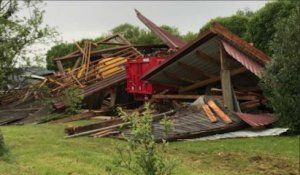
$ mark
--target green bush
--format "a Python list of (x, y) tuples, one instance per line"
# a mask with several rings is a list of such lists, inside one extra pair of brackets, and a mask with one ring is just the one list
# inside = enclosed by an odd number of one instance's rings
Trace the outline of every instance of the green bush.
[(265, 95), (274, 111), (279, 118), (279, 125), (282, 126), (289, 127), (293, 133), (300, 133), (300, 122), (299, 118), (300, 110), (300, 53), (299, 49), (300, 47), (300, 27), (299, 23), (300, 19), (300, 12), (299, 3), (297, 3), (297, 7), (292, 11), (290, 16), (279, 21), (275, 27), (277, 31), (275, 34), (274, 38), (270, 43), (270, 49), (273, 53), (271, 63), (267, 67), (265, 74), (261, 81), (262, 90), (263, 88)]
[(71, 87), (66, 89), (62, 92), (63, 96), (63, 100), (66, 107), (66, 113), (71, 115), (79, 113), (79, 111), (81, 107), (83, 101), (83, 97), (84, 98), (82, 89), (80, 89), (75, 87)]
[(0, 160), (6, 160), (8, 158), (9, 152), (9, 151), (6, 145), (5, 145), (3, 136), (1, 130), (0, 132)]
[[(144, 112), (140, 114), (136, 112), (131, 114), (126, 113), (120, 109), (119, 110), (122, 117), (125, 121), (130, 122), (131, 133), (129, 137), (125, 137), (128, 143), (128, 147), (117, 148), (118, 154), (119, 156), (115, 162), (116, 168), (121, 167), (126, 169), (137, 175), (171, 175), (175, 167), (174, 161), (169, 160), (162, 154), (165, 149), (167, 142), (163, 141), (162, 145), (158, 145), (155, 141), (154, 137), (152, 133), (152, 114), (149, 104), (146, 104)], [(169, 121), (165, 118), (162, 123), (167, 133), (170, 130), (171, 126)], [(108, 172), (113, 172), (113, 168), (108, 168)], [(159, 150), (159, 146), (161, 146), (162, 150)]]

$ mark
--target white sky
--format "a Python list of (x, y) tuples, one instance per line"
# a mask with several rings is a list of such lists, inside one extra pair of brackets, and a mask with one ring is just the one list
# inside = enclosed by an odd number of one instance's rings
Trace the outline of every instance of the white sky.
[[(111, 29), (123, 23), (128, 23), (145, 28), (145, 27), (136, 16), (134, 10), (135, 8), (148, 18), (158, 25), (163, 25), (176, 26), (183, 35), (189, 31), (198, 32), (201, 27), (211, 19), (221, 16), (222, 17), (229, 16), (235, 14), (237, 10), (247, 8), (253, 11), (256, 11), (265, 5), (268, 1), (45, 1), (46, 5), (42, 8), (45, 10), (44, 19), (44, 23), (56, 28), (60, 34), (56, 39), (71, 42), (85, 38), (93, 38), (101, 36), (101, 34), (106, 33)], [(45, 57), (46, 52), (55, 44), (41, 45), (37, 44), (31, 48), (33, 52)], [(26, 15), (30, 11), (26, 10), (19, 15)], [(36, 65), (36, 61), (32, 61), (32, 65)], [(19, 65), (24, 64), (21, 61)], [(47, 64), (43, 63), (41, 64), (44, 66)]]
[(58, 31), (61, 33), (61, 38), (66, 41), (71, 41), (86, 38), (97, 37), (118, 25), (126, 22), (143, 27), (145, 26), (138, 20), (133, 9), (138, 9), (142, 14), (158, 25), (164, 24), (177, 27), (181, 33), (185, 33), (189, 31), (198, 32), (202, 25), (203, 25), (211, 19), (220, 16), (229, 16), (233, 14), (238, 10), (248, 8), (254, 11), (264, 6), (267, 1), (46, 1), (44, 21), (51, 26), (56, 26)]

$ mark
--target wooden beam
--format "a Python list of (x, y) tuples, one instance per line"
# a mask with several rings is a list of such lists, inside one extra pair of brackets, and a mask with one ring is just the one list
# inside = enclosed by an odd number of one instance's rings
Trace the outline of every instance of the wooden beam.
[(218, 107), (220, 106), (217, 106), (215, 102), (211, 100), (210, 99), (207, 103), (209, 107), (213, 109), (213, 110), (224, 122), (228, 124), (232, 123), (232, 121), (228, 115), (223, 112), (221, 108)]
[(233, 96), (232, 92), (231, 77), (229, 67), (228, 57), (227, 57), (224, 49), (221, 43), (220, 42), (219, 49), (221, 65), (221, 72), (220, 70), (221, 81), (222, 93), (224, 102), (224, 106), (228, 108), (229, 110), (234, 111)]
[(157, 99), (180, 99), (191, 100), (195, 100), (201, 96), (199, 95), (191, 95), (175, 94), (170, 94), (164, 95), (160, 94), (159, 94), (152, 95), (152, 98)]
[[(207, 79), (202, 81), (198, 81), (193, 84), (186, 87), (181, 88), (179, 91), (180, 92), (184, 92), (196, 89), (200, 87), (202, 87), (215, 82), (220, 81), (221, 77), (219, 76), (216, 77)], [(243, 67), (239, 68), (233, 70), (230, 70), (230, 76), (234, 76), (242, 73), (247, 71), (247, 69)]]
[(214, 58), (199, 50), (196, 51), (196, 55), (197, 55), (199, 59), (208, 61), (209, 62), (217, 66), (221, 65), (220, 64), (220, 62)]
[(192, 73), (196, 74), (200, 74), (210, 78), (216, 77), (216, 75), (213, 75), (205, 71), (204, 71), (201, 69), (197, 67), (195, 67), (189, 64), (182, 62), (179, 61), (177, 64), (181, 67)]
[(150, 82), (154, 84), (163, 86), (172, 88), (177, 89), (178, 89), (182, 86), (168, 83), (165, 83), (153, 80), (149, 80)]
[(217, 120), (213, 113), (210, 109), (208, 105), (204, 104), (203, 106), (202, 104), (202, 108), (206, 114), (206, 115), (209, 119), (211, 123), (217, 122)]
[(182, 81), (190, 83), (195, 83), (196, 81), (188, 79), (189, 78), (185, 78), (174, 73), (169, 72), (165, 71), (164, 70), (163, 74), (173, 79), (180, 81)]
[[(121, 50), (125, 48), (132, 47), (132, 46), (125, 45), (125, 46), (116, 47), (112, 48), (108, 48), (94, 51), (91, 52), (91, 56), (99, 56), (104, 53), (117, 51)], [(82, 55), (83, 54), (79, 53), (77, 54), (69, 55), (62, 57), (55, 58), (54, 61), (61, 60), (69, 59), (73, 59), (78, 57)]]
[(56, 62), (58, 69), (61, 73), (64, 78), (66, 76), (65, 71), (63, 67), (62, 62), (59, 60), (56, 61)]

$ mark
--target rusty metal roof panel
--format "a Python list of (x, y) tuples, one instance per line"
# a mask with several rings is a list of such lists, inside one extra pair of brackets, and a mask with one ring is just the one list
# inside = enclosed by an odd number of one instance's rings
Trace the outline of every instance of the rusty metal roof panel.
[(253, 73), (259, 77), (260, 77), (263, 70), (263, 66), (256, 62), (250, 59), (244, 54), (240, 52), (236, 49), (226, 42), (225, 41), (221, 41), (224, 48), (229, 55), (230, 55), (243, 65), (249, 70)]
[(92, 84), (88, 86), (84, 87), (84, 95), (85, 97), (91, 95), (104, 89), (108, 88), (112, 86), (114, 86), (119, 83), (126, 80), (126, 71), (121, 71), (123, 72), (118, 73), (107, 78), (98, 82)]
[[(227, 131), (233, 131), (238, 130), (246, 126), (244, 122), (239, 118), (238, 119), (237, 115), (218, 105), (231, 119), (234, 123), (228, 124), (224, 123), (220, 118), (217, 118), (218, 121), (215, 123), (211, 123), (207, 116), (205, 115), (204, 111), (199, 109), (194, 106), (191, 106), (186, 108), (180, 109), (177, 113), (173, 115), (168, 117), (172, 124), (173, 130), (169, 132), (166, 139), (165, 136), (164, 128), (160, 122), (161, 121), (154, 121), (152, 127), (153, 125), (153, 134), (156, 140), (164, 139), (173, 140), (191, 138), (199, 137), (219, 133), (223, 133)], [(130, 129), (126, 129), (123, 133), (128, 136), (130, 133)]]
[(171, 48), (182, 48), (185, 44), (186, 46), (186, 42), (183, 41), (179, 38), (171, 34), (165, 30), (159, 27), (150, 20), (148, 19), (144, 16), (137, 10), (135, 9), (136, 14), (139, 19), (153, 32), (161, 39)]
[[(207, 76), (198, 73), (198, 74), (193, 73), (190, 69), (180, 67), (179, 64), (181, 63), (191, 66), (196, 69), (199, 69), (204, 72), (211, 75), (218, 75), (220, 67), (218, 58), (214, 52), (218, 52), (218, 49), (216, 49), (218, 43), (216, 37), (213, 37), (205, 43), (195, 48), (179, 60), (177, 60), (165, 67), (166, 68), (162, 71), (169, 72), (173, 72), (184, 78), (188, 78), (195, 81), (206, 80)], [(159, 81), (164, 82), (164, 83), (172, 81), (173, 84), (182, 85), (184, 85), (179, 81), (175, 80), (170, 80), (171, 78), (167, 76), (164, 76), (162, 72), (157, 74), (147, 80), (152, 81), (152, 80)], [(200, 52), (204, 53), (210, 57), (217, 62), (217, 64), (213, 64), (209, 61), (205, 60), (198, 56), (197, 51), (202, 51)], [(187, 83), (183, 84), (186, 85)]]
[[(221, 25), (219, 24), (214, 24), (214, 26), (209, 30), (201, 34), (197, 39), (186, 45), (173, 55), (167, 59), (164, 63), (157, 67), (152, 69), (143, 76), (142, 79), (147, 80), (153, 80), (158, 77), (156, 75), (162, 70), (163, 70), (175, 62), (179, 60), (189, 59), (189, 61), (194, 60), (189, 58), (189, 54), (193, 54), (192, 52), (196, 49), (201, 49), (209, 55), (214, 58), (218, 58), (218, 49), (219, 44), (218, 40), (222, 40), (227, 42), (239, 52), (247, 56), (245, 59), (251, 59), (258, 63), (263, 67), (266, 62), (270, 61), (270, 58), (262, 52), (254, 47), (231, 32)], [(238, 61), (241, 63), (246, 65), (245, 67), (251, 71), (258, 75), (258, 65), (254, 69), (253, 66), (255, 64), (249, 64), (238, 59), (233, 57), (233, 58), (238, 60), (233, 63), (234, 67), (240, 65), (236, 62)], [(205, 67), (210, 70), (217, 70), (212, 67), (214, 66), (209, 67), (209, 65), (204, 63), (200, 63)], [(216, 44), (210, 44), (214, 42)]]
[(269, 114), (252, 114), (236, 112), (236, 115), (242, 120), (248, 124), (253, 127), (259, 127), (269, 125), (275, 122), (276, 120), (276, 119), (273, 115)]

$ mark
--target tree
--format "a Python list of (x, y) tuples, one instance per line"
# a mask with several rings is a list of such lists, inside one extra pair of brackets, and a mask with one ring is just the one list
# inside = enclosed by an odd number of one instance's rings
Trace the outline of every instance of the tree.
[[(110, 30), (111, 35), (112, 34), (122, 34), (130, 43), (135, 44), (163, 44), (162, 40), (157, 37), (154, 33), (148, 30), (143, 29), (133, 25), (131, 24), (125, 23), (117, 26)], [(59, 57), (66, 55), (71, 52), (77, 50), (77, 48), (74, 43), (65, 43), (61, 42), (52, 47), (51, 48), (46, 54), (47, 68), (53, 70), (57, 70), (57, 68), (53, 63), (53, 59)], [(178, 29), (178, 28), (165, 25), (163, 25), (160, 27), (167, 31), (176, 36), (177, 36), (181, 37), (180, 33)], [(96, 42), (101, 40), (105, 38), (107, 34), (102, 34), (101, 36), (94, 39), (83, 39), (79, 41), (78, 40), (79, 46), (83, 44), (84, 40), (90, 40)], [(190, 40), (196, 36), (197, 35), (191, 32), (187, 34), (189, 35), (183, 36), (188, 40)], [(68, 67), (68, 65), (72, 65), (74, 63), (74, 59), (69, 61), (64, 61), (64, 66)], [(102, 49), (98, 47), (94, 49)]]
[(231, 31), (240, 37), (247, 40), (247, 30), (248, 24), (250, 19), (253, 14), (254, 13), (246, 9), (245, 11), (240, 10), (235, 13), (237, 14), (227, 17), (218, 17), (214, 19), (211, 20), (200, 29), (200, 33), (205, 31), (209, 29), (215, 21), (223, 25)]
[[(47, 37), (53, 35), (55, 31), (48, 26), (42, 26), (43, 18), (43, 13), (45, 12), (40, 10), (40, 1), (33, 1), (29, 0), (22, 2), (15, 0), (8, 0), (6, 1), (0, 1), (0, 90), (5, 89), (7, 84), (9, 75), (13, 73), (13, 68), (15, 67), (16, 61), (25, 62), (29, 60), (29, 58), (26, 53), (27, 49), (32, 45), (37, 42), (41, 42), (46, 41)], [(30, 13), (29, 17), (19, 17), (18, 14), (23, 8), (30, 9)]]
[(279, 124), (282, 126), (289, 127), (291, 131), (300, 134), (300, 123), (299, 116), (300, 110), (299, 106), (300, 102), (300, 52), (300, 27), (299, 23), (300, 19), (300, 3), (297, 1), (295, 8), (291, 11), (289, 16), (280, 20), (275, 26), (276, 31), (274, 34), (273, 40), (270, 41), (270, 50), (273, 54), (271, 63), (267, 67), (265, 74), (261, 82), (262, 87), (267, 98), (279, 119)]
[(67, 55), (67, 54), (72, 52), (76, 50), (77, 49), (75, 45), (76, 44), (68, 43), (60, 43), (52, 47), (51, 48), (51, 49), (47, 51), (46, 56), (47, 69), (52, 70), (57, 70), (57, 68), (54, 64), (53, 59), (59, 57)]
[(188, 32), (184, 35), (182, 35), (182, 39), (187, 42), (189, 42), (197, 38), (198, 34), (199, 33), (189, 32), (191, 31)]
[(274, 36), (277, 30), (276, 25), (280, 20), (289, 16), (295, 7), (295, 2), (297, 1), (287, 0), (280, 0), (282, 1), (277, 0), (266, 4), (264, 7), (257, 11), (255, 13), (251, 18), (249, 21), (248, 25), (247, 38), (248, 40), (254, 43), (255, 47), (256, 47), (268, 54), (271, 55), (273, 54), (273, 49), (270, 48), (270, 42)]

